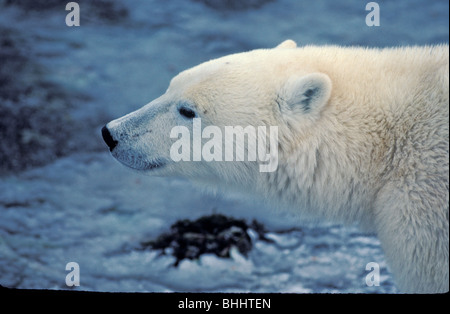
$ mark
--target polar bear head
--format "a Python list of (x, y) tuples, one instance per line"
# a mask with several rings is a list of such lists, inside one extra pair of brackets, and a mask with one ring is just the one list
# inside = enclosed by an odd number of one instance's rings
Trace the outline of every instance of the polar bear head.
[[(288, 39), (273, 49), (262, 49), (230, 55), (209, 61), (182, 72), (172, 79), (166, 93), (136, 111), (108, 123), (102, 130), (103, 137), (114, 157), (123, 164), (138, 171), (159, 176), (175, 175), (209, 182), (213, 180), (248, 185), (262, 173), (276, 171), (278, 160), (278, 151), (290, 151), (293, 139), (307, 133), (308, 129), (320, 119), (321, 113), (329, 100), (331, 91), (331, 82), (328, 76), (315, 68), (309, 61), (298, 59), (296, 43)], [(237, 156), (238, 151), (244, 152), (244, 158)], [(265, 169), (261, 168), (262, 164), (272, 165)], [(234, 135), (226, 132), (234, 130)], [(245, 135), (240, 138), (239, 131)]]

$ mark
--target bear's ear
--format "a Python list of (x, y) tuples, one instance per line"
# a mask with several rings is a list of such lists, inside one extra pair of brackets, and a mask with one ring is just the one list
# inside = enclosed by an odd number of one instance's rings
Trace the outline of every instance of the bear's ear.
[(279, 105), (282, 113), (293, 114), (291, 113), (311, 114), (320, 112), (328, 101), (331, 94), (332, 84), (330, 79), (326, 74), (320, 73), (313, 73), (302, 76), (296, 76), (290, 77), (284, 85), (281, 93), (280, 94), (282, 102)]
[(297, 43), (296, 45), (295, 41), (289, 39), (284, 41), (274, 48), (276, 49), (280, 49), (295, 48), (297, 47)]

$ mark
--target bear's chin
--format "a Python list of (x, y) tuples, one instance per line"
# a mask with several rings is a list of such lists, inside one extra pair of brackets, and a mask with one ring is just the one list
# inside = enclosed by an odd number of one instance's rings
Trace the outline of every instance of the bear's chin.
[(162, 168), (166, 165), (165, 161), (161, 159), (147, 160), (139, 156), (114, 156), (120, 163), (134, 170), (141, 171), (150, 171)]

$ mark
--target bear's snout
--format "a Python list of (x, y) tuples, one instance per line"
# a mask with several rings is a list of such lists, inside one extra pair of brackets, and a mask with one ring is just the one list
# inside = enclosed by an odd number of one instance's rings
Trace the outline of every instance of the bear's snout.
[(118, 143), (118, 141), (114, 140), (110, 132), (106, 126), (106, 125), (101, 129), (102, 136), (105, 142), (108, 146), (111, 152), (112, 152)]

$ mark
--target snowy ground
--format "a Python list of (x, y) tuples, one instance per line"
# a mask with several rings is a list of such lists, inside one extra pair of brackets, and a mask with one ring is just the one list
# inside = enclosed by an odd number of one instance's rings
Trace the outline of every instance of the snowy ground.
[[(50, 165), (3, 179), (1, 183), (2, 199), (1, 241), (0, 252), (2, 257), (0, 263), (2, 285), (11, 287), (65, 289), (65, 264), (75, 260), (81, 267), (81, 289), (101, 291), (201, 291), (278, 292), (395, 292), (391, 278), (386, 269), (382, 268), (383, 286), (374, 288), (365, 286), (365, 264), (375, 261), (385, 266), (382, 252), (376, 239), (360, 233), (357, 229), (334, 226), (307, 227), (249, 200), (233, 197), (226, 199), (204, 195), (183, 181), (146, 177), (131, 172), (115, 162), (107, 153), (74, 155), (61, 159)], [(158, 252), (138, 250), (139, 243), (152, 238), (167, 230), (174, 221), (180, 218), (192, 219), (214, 212), (249, 220), (258, 217), (271, 232), (267, 236), (276, 242), (256, 241), (247, 260), (235, 250), (232, 259), (222, 259), (212, 255), (204, 255), (198, 260), (183, 260), (178, 268), (172, 267), (174, 257), (160, 256)], [(257, 240), (255, 232), (250, 232), (250, 236)], [(289, 231), (294, 225), (298, 229)]]
[[(83, 11), (83, 1), (79, 1), (82, 11), (80, 28), (69, 28), (63, 23), (67, 12), (62, 9), (26, 11), (15, 6), (2, 7), (0, 11), (0, 27), (7, 27), (19, 32), (32, 47), (26, 54), (46, 69), (46, 78), (77, 94), (89, 96), (75, 99), (75, 106), (67, 112), (80, 128), (90, 131), (82, 133), (79, 152), (58, 159), (46, 165), (25, 171), (6, 174), (0, 177), (0, 284), (7, 287), (49, 289), (69, 289), (65, 284), (67, 262), (76, 262), (80, 265), (81, 279), (79, 290), (102, 291), (285, 292), (392, 293), (398, 292), (386, 265), (378, 240), (372, 236), (361, 233), (358, 229), (325, 224), (317, 226), (306, 225), (285, 213), (280, 213), (239, 195), (207, 196), (182, 180), (143, 177), (121, 166), (105, 151), (100, 135), (100, 127), (109, 120), (134, 110), (163, 93), (171, 77), (180, 71), (203, 61), (229, 53), (261, 47), (272, 47), (289, 37), (301, 44), (330, 44), (374, 46), (378, 47), (412, 44), (430, 44), (448, 42), (448, 1), (378, 1), (381, 9), (381, 27), (372, 29), (365, 25), (365, 1), (347, 1), (343, 4), (331, 1), (316, 1), (274, 0), (259, 8), (240, 11), (215, 10), (198, 1), (135, 1), (120, 2), (129, 13), (110, 19), (100, 19), (98, 14)], [(231, 259), (222, 259), (212, 255), (204, 255), (198, 260), (185, 260), (175, 269), (172, 257), (137, 249), (140, 242), (156, 237), (177, 220), (187, 218), (192, 219), (212, 213), (221, 213), (250, 221), (255, 218), (266, 226), (273, 244), (258, 240), (253, 231), (254, 246), (247, 259), (234, 250)], [(376, 261), (381, 267), (381, 286), (367, 287), (365, 264)], [(86, 120), (95, 128), (82, 128)], [(74, 143), (80, 143), (80, 139), (74, 134)]]

